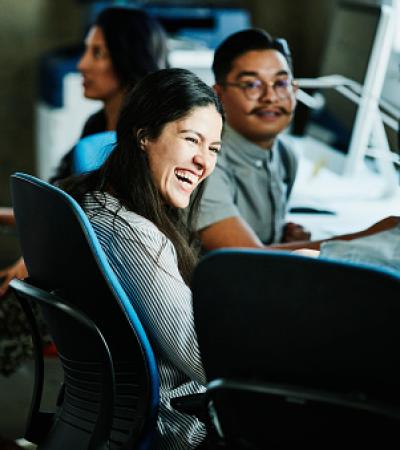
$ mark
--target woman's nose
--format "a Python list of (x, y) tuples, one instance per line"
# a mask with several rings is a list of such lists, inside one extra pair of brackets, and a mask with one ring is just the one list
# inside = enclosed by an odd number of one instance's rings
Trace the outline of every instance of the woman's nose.
[(86, 50), (81, 57), (77, 64), (77, 70), (80, 72), (82, 72), (87, 69), (88, 65), (88, 55)]
[(203, 172), (207, 174), (211, 171), (212, 171), (215, 165), (216, 161), (215, 155), (212, 154), (208, 146), (204, 145), (204, 147), (196, 153), (193, 160), (196, 165), (198, 170), (202, 170)]
[(193, 160), (194, 164), (196, 165), (197, 169), (206, 169), (207, 165), (207, 163), (205, 155), (204, 156), (203, 151), (199, 151), (194, 155)]

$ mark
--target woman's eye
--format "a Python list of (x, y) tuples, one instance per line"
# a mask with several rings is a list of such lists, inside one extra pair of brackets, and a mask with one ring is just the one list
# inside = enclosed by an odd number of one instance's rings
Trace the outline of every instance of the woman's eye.
[(215, 152), (213, 153), (218, 154), (220, 151), (221, 150), (220, 147), (210, 147), (210, 151)]
[(194, 137), (186, 137), (185, 139), (190, 142), (197, 144), (198, 143), (198, 139)]
[(93, 50), (93, 54), (94, 58), (98, 59), (102, 59), (101, 58), (105, 57), (105, 53), (102, 49), (98, 48), (94, 48)]

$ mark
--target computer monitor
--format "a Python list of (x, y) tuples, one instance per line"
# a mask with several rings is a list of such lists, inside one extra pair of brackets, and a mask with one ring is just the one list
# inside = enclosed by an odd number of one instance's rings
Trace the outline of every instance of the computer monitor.
[[(345, 2), (340, 2), (337, 6), (326, 45), (320, 72), (320, 76), (338, 74), (363, 84), (366, 74), (379, 22), (381, 11), (379, 6)], [(322, 109), (313, 115), (308, 130), (309, 134), (320, 139), (336, 149), (345, 153), (348, 149), (357, 110), (357, 105), (334, 89), (328, 89), (321, 92), (325, 101), (325, 105)]]
[(325, 89), (321, 91), (324, 98), (324, 106), (312, 116), (307, 130), (308, 134), (345, 155), (340, 171), (350, 174), (359, 169), (367, 155), (374, 155), (379, 170), (389, 177), (391, 185), (398, 184), (392, 162), (387, 162), (390, 149), (388, 136), (384, 129), (378, 107), (392, 46), (394, 31), (394, 20), (393, 9), (388, 5), (361, 4), (354, 1), (341, 1), (337, 5), (320, 72), (321, 77), (336, 74), (356, 83), (351, 88)]

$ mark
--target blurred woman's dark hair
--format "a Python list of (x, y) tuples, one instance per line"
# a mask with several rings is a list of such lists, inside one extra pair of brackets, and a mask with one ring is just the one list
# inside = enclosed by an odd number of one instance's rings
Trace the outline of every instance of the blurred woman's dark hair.
[(187, 117), (195, 108), (213, 105), (223, 118), (222, 105), (214, 90), (202, 81), (195, 74), (185, 69), (171, 68), (155, 72), (143, 78), (128, 94), (122, 107), (117, 126), (117, 145), (101, 168), (84, 176), (67, 179), (61, 186), (81, 204), (85, 193), (96, 191), (107, 192), (119, 200), (121, 205), (153, 222), (173, 243), (177, 252), (179, 269), (184, 280), (189, 284), (191, 273), (197, 260), (197, 249), (194, 231), (200, 199), (204, 189), (204, 182), (200, 184), (193, 194), (188, 212), (165, 204), (152, 179), (146, 152), (141, 149), (140, 142), (144, 137), (153, 140), (158, 138), (166, 124)]
[(100, 27), (103, 33), (115, 71), (122, 85), (128, 87), (132, 86), (149, 73), (168, 67), (167, 55), (168, 55), (166, 34), (158, 21), (143, 10), (125, 7), (109, 7), (100, 12), (93, 25)]

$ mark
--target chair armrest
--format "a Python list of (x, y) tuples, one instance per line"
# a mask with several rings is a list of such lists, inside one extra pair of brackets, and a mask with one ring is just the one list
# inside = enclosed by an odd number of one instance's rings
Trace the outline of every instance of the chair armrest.
[(185, 396), (180, 397), (176, 397), (171, 400), (171, 406), (179, 412), (186, 414), (192, 415), (196, 417), (205, 424), (208, 421), (207, 416), (207, 408), (206, 401), (207, 397), (205, 393), (201, 393), (197, 394), (193, 394)]

